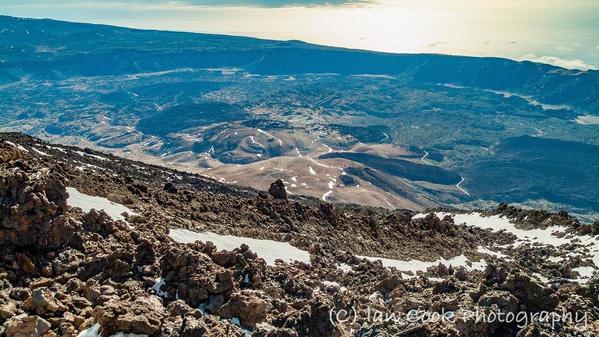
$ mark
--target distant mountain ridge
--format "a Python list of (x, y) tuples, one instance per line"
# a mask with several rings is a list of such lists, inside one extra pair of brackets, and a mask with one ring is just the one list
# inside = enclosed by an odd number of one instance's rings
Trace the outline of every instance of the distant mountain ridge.
[(0, 17), (0, 101), (4, 108), (0, 116), (0, 131), (19, 131), (58, 143), (90, 147), (132, 159), (198, 173), (226, 183), (266, 190), (272, 180), (280, 178), (289, 194), (313, 196), (323, 201), (353, 203), (378, 207), (420, 210), (433, 207), (488, 208), (504, 202), (557, 211), (565, 210), (587, 222), (599, 215), (595, 185), (599, 160), (593, 150), (599, 143), (599, 71), (568, 70), (544, 64), (490, 57), (473, 57), (430, 54), (397, 54), (329, 47), (294, 41), (277, 41), (235, 36), (132, 29), (101, 25), (6, 17)]
[(514, 92), (532, 96), (549, 104), (566, 105), (581, 111), (597, 111), (599, 107), (599, 71), (568, 70), (544, 64), (490, 57), (472, 57), (429, 54), (396, 54), (320, 46), (297, 41), (279, 41), (222, 35), (144, 30), (50, 20), (25, 19), (3, 16), (0, 20), (0, 42), (3, 46), (1, 56), (4, 61), (0, 65), (0, 83), (8, 83), (26, 76), (42, 79), (56, 79), (80, 76), (119, 75), (131, 73), (154, 72), (185, 68), (240, 68), (246, 71), (263, 75), (319, 73), (397, 75), (422, 83), (451, 83), (456, 85)]

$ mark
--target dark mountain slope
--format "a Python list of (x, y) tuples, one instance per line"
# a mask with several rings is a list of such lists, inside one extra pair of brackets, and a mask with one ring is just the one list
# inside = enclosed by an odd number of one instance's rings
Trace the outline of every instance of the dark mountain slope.
[(553, 202), (562, 203), (566, 201), (580, 208), (592, 208), (599, 204), (599, 188), (588, 189), (589, 186), (599, 186), (599, 146), (559, 140), (525, 136), (506, 139), (495, 147), (494, 156), (483, 160), (470, 163), (470, 166), (464, 169), (472, 178), (470, 185), (472, 191), (484, 197), (493, 198), (490, 194), (503, 195), (506, 201), (521, 202), (531, 198), (530, 191), (536, 191), (537, 198), (544, 198)]
[(581, 110), (596, 111), (599, 107), (599, 71), (580, 72), (567, 70), (548, 65), (503, 59), (421, 54), (394, 54), (326, 47), (295, 41), (274, 41), (230, 36), (130, 29), (100, 25), (82, 24), (48, 20), (22, 19), (4, 16), (0, 18), (2, 56), (5, 62), (0, 69), (0, 78), (5, 82), (13, 81), (24, 75), (51, 79), (78, 76), (91, 76), (163, 71), (181, 68), (205, 68), (228, 67), (242, 68), (260, 74), (274, 74), (332, 73), (347, 74), (397, 74), (418, 82), (433, 83), (452, 83), (465, 86), (517, 92), (521, 94), (534, 96), (548, 103), (570, 105)]

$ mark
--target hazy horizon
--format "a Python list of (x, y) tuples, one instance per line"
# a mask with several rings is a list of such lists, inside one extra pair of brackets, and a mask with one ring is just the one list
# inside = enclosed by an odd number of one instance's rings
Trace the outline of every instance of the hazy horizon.
[(6, 0), (0, 7), (0, 13), (17, 17), (44, 18), (77, 22), (96, 23), (138, 28), (235, 35), (282, 40), (297, 40), (324, 45), (400, 53), (434, 53), (460, 55), (504, 57), (517, 60), (531, 60), (573, 69), (599, 69), (599, 3), (588, 0), (564, 1), (540, 1), (536, 0), (516, 1), (489, 1), (482, 3), (472, 0), (440, 1), (436, 0), (362, 1), (297, 1), (293, 2), (252, 0), (234, 2), (225, 0), (140, 1), (122, 0), (100, 3), (84, 1)]

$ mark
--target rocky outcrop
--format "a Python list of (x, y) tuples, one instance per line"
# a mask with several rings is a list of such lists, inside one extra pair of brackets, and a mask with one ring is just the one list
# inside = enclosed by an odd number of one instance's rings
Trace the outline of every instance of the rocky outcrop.
[(160, 299), (154, 296), (145, 296), (139, 297), (134, 300), (124, 300), (116, 296), (103, 304), (95, 308), (93, 312), (93, 318), (101, 327), (100, 332), (105, 336), (110, 336), (118, 332), (123, 332), (148, 335), (154, 335), (160, 328), (165, 315), (165, 310)]
[(278, 179), (270, 185), (269, 192), (272, 197), (276, 199), (283, 200), (287, 200), (287, 192), (284, 184), (282, 180)]
[[(547, 256), (567, 256), (573, 247), (551, 248), (517, 247), (501, 250), (510, 258), (498, 258), (480, 253), (477, 246), (492, 243), (508, 244), (514, 240), (508, 233), (494, 233), (453, 223), (452, 217), (414, 217), (414, 212), (403, 210), (391, 211), (293, 198), (281, 199), (264, 192), (245, 191), (196, 176), (143, 165), (138, 171), (129, 161), (90, 159), (98, 169), (83, 172), (75, 166), (87, 159), (68, 148), (64, 151), (45, 149), (51, 155), (41, 157), (13, 146), (3, 148), (0, 143), (1, 202), (0, 241), (0, 336), (76, 337), (82, 330), (107, 336), (120, 332), (160, 337), (180, 337), (184, 336), (327, 337), (391, 335), (406, 336), (571, 336), (576, 330), (572, 324), (562, 324), (555, 333), (542, 324), (532, 324), (523, 329), (514, 324), (479, 322), (463, 315), (463, 310), (510, 313), (560, 310), (587, 315), (592, 320), (599, 319), (599, 279), (595, 278), (584, 284), (558, 279), (566, 274), (575, 275), (575, 267), (589, 265), (582, 257), (557, 267)], [(285, 241), (310, 253), (310, 263), (278, 261), (269, 265), (246, 244), (224, 252), (210, 242), (176, 243), (167, 234), (174, 227)], [(99, 209), (86, 212), (67, 206), (66, 183), (88, 193), (100, 195), (133, 208), (140, 214), (118, 222)], [(418, 274), (384, 267), (382, 263), (360, 258), (356, 254), (431, 261), (464, 254), (469, 260), (487, 263), (485, 271), (463, 266), (457, 267), (439, 263)], [(367, 308), (404, 315), (413, 309), (433, 313), (452, 311), (457, 317), (454, 323), (380, 322), (367, 318)], [(533, 220), (541, 227), (567, 217), (563, 214), (551, 217), (541, 213)], [(540, 282), (531, 273), (559, 274), (551, 284)], [(331, 314), (342, 311), (355, 315), (350, 321), (336, 322)], [(596, 336), (599, 326), (593, 325), (579, 335)], [(33, 145), (22, 139), (12, 139), (30, 149)], [(519, 210), (505, 209), (515, 217), (522, 217)], [(578, 231), (574, 222), (570, 235)]]
[(59, 248), (69, 241), (76, 224), (67, 217), (67, 195), (64, 178), (59, 175), (55, 170), (44, 168), (37, 170), (26, 170), (17, 166), (0, 168), (1, 175), (0, 180), (0, 197), (2, 201), (0, 208), (0, 225), (2, 229), (0, 233), (0, 241), (5, 246), (12, 246), (26, 249), (47, 251)]
[(10, 318), (4, 324), (4, 332), (7, 337), (39, 337), (46, 336), (45, 334), (50, 330), (51, 324), (47, 321), (43, 319), (38, 316), (29, 316), (24, 314)]
[(266, 319), (268, 309), (267, 302), (260, 297), (257, 293), (250, 291), (243, 291), (233, 294), (228, 302), (220, 308), (219, 313), (220, 317), (231, 319), (236, 317), (239, 318), (241, 325), (246, 327), (253, 328), (259, 323)]
[(193, 307), (197, 307), (202, 303), (207, 301), (213, 296), (221, 295), (228, 298), (233, 290), (234, 284), (233, 285), (232, 273), (228, 270), (214, 263), (210, 257), (204, 253), (179, 247), (172, 247), (164, 253), (161, 263), (161, 274), (164, 275), (164, 281), (166, 285), (166, 293), (169, 298), (180, 298)]

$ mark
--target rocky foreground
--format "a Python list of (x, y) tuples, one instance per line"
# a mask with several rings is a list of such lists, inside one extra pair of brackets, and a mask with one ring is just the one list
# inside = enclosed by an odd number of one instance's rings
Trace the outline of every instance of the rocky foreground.
[[(596, 270), (598, 224), (582, 224), (565, 213), (523, 210), (503, 205), (497, 210), (472, 213), (441, 209), (429, 214), (327, 203), (312, 198), (288, 197), (281, 183), (274, 183), (268, 193), (227, 185), (196, 175), (133, 162), (88, 150), (47, 144), (20, 134), (1, 134), (0, 139), (0, 335), (10, 337), (41, 336), (263, 336), (275, 337), (310, 336), (595, 336), (599, 334), (599, 279)], [(221, 250), (214, 242), (200, 241), (185, 243), (172, 233), (209, 233), (220, 240), (247, 238), (268, 240), (265, 247), (242, 244), (232, 250)], [(289, 252), (268, 250), (274, 242), (290, 242)], [(511, 229), (500, 231), (484, 224), (493, 222)], [(294, 260), (294, 251), (302, 251), (308, 258)], [(275, 254), (261, 257), (255, 250)]]

